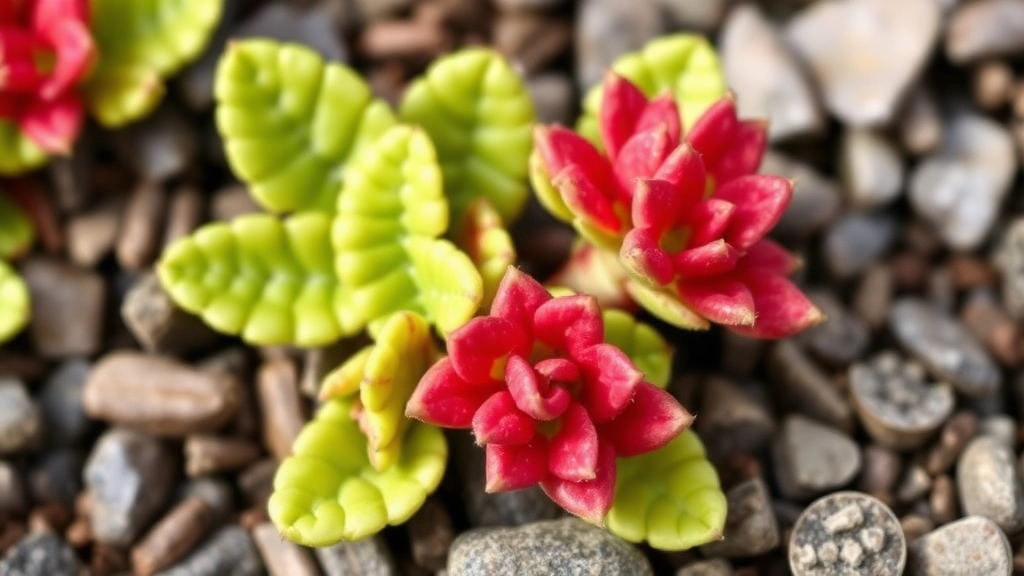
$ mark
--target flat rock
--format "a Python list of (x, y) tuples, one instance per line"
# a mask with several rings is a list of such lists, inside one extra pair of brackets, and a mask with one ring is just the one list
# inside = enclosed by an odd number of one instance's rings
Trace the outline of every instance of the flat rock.
[(995, 523), (985, 517), (970, 516), (936, 529), (916, 539), (909, 547), (909, 574), (913, 576), (956, 576), (970, 574), (993, 576), (1009, 576), (1012, 572), (1012, 551), (1006, 536)]
[(1011, 135), (1003, 126), (986, 117), (961, 111), (947, 125), (942, 144), (936, 152), (925, 159), (915, 168), (910, 181), (910, 200), (915, 212), (935, 227), (941, 237), (950, 248), (967, 251), (977, 248), (987, 237), (1008, 192), (1017, 167), (1017, 160)]
[(231, 525), (221, 529), (208, 538), (197, 548), (177, 564), (158, 573), (153, 576), (263, 576), (265, 571), (252, 539), (246, 530), (236, 525)]
[(998, 439), (982, 435), (972, 440), (963, 451), (957, 463), (956, 478), (961, 504), (966, 515), (983, 516), (992, 520), (1006, 533), (1013, 534), (1024, 528), (1024, 490), (1013, 450)]
[(36, 446), (42, 433), (42, 423), (39, 409), (29, 395), (24, 385), (21, 381), (12, 378), (0, 377), (0, 455), (22, 452), (32, 449)]
[(780, 530), (772, 506), (772, 499), (767, 487), (761, 478), (753, 478), (731, 488), (726, 492), (728, 509), (723, 539), (705, 545), (700, 548), (702, 554), (711, 557), (724, 557), (729, 558), (761, 555), (778, 547), (781, 540)]
[(315, 552), (325, 576), (398, 576), (399, 573), (386, 541), (382, 536), (378, 535), (355, 542), (341, 542), (333, 546), (322, 548), (317, 548)]
[(843, 430), (852, 430), (854, 422), (853, 414), (848, 402), (830, 378), (794, 340), (784, 340), (774, 344), (768, 356), (768, 371), (772, 382), (781, 393), (783, 407), (794, 408), (803, 414)]
[(57, 536), (51, 533), (29, 534), (16, 544), (0, 562), (0, 576), (79, 576), (83, 568), (73, 550)]
[(583, 574), (594, 576), (627, 574), (637, 576), (652, 575), (653, 571), (648, 561), (637, 548), (604, 530), (575, 518), (569, 518), (531, 524), (515, 528), (482, 528), (462, 533), (452, 544), (448, 565), (448, 576), (490, 576), (496, 574), (543, 574), (553, 576), (565, 576)]
[(84, 401), (87, 412), (94, 417), (115, 423), (145, 430), (161, 436), (182, 437), (193, 433), (215, 431), (228, 422), (238, 409), (241, 395), (238, 382), (235, 378), (194, 369), (171, 359), (132, 352), (113, 352), (104, 357), (96, 364), (85, 385)]
[(875, 131), (865, 129), (849, 128), (844, 131), (842, 141), (839, 162), (845, 190), (853, 205), (862, 209), (871, 209), (883, 206), (897, 199), (902, 189), (904, 176), (903, 161), (897, 148), (881, 135)]
[(827, 230), (823, 246), (824, 258), (829, 271), (836, 279), (843, 280), (849, 279), (859, 274), (881, 258), (888, 250), (896, 238), (898, 224), (889, 214), (875, 214), (847, 213)]
[(583, 0), (577, 9), (575, 43), (576, 69), (576, 80), (579, 88), (585, 90), (600, 83), (605, 72), (616, 58), (624, 54), (641, 49), (647, 42), (663, 32), (665, 23), (656, 1), (638, 2), (630, 0)]
[(92, 363), (83, 359), (72, 359), (60, 364), (46, 379), (39, 395), (39, 400), (45, 425), (46, 443), (52, 446), (71, 446), (81, 444), (92, 431), (94, 423), (85, 412), (82, 399), (85, 382), (92, 368)]
[(155, 517), (166, 502), (177, 476), (178, 464), (177, 454), (170, 446), (147, 434), (129, 429), (112, 429), (104, 434), (96, 444), (86, 464), (84, 478), (90, 499), (90, 520), (92, 532), (97, 540), (111, 545), (126, 546), (133, 542)]
[[(720, 47), (722, 67), (729, 87), (736, 92), (738, 110), (741, 116), (770, 119), (768, 126), (769, 139), (775, 141), (820, 132), (824, 126), (824, 116), (813, 89), (775, 25), (765, 17), (755, 4), (741, 4), (731, 10), (721, 32)], [(673, 2), (680, 6), (705, 5), (700, 2)]]
[(998, 368), (982, 345), (954, 318), (921, 300), (903, 297), (891, 306), (889, 321), (890, 327), (898, 342), (913, 356), (922, 362), (936, 378), (950, 382), (960, 393), (971, 396), (986, 396), (997, 392), (1001, 385), (1002, 377)]
[(29, 332), (36, 351), (42, 356), (48, 358), (62, 358), (74, 356), (90, 356), (98, 352), (102, 344), (106, 291), (103, 276), (62, 262), (45, 258), (30, 258), (22, 264), (20, 269), (28, 286), (32, 302), (32, 314)]
[(953, 13), (946, 30), (945, 43), (946, 54), (951, 61), (957, 63), (967, 63), (998, 56), (1012, 56), (1024, 52), (1024, 4), (1016, 0), (980, 0), (973, 2), (966, 2)]
[(787, 37), (797, 52), (807, 64), (821, 88), (826, 107), (846, 124), (854, 126), (886, 125), (893, 119), (901, 99), (918, 76), (926, 62), (939, 31), (940, 11), (933, 0), (903, 0), (897, 3), (886, 0), (834, 0), (815, 3), (802, 10), (790, 20), (786, 30)]
[(846, 485), (854, 479), (860, 470), (861, 456), (858, 445), (849, 437), (838, 430), (799, 415), (789, 415), (783, 423), (780, 433), (775, 439), (772, 453), (777, 483), (781, 494), (790, 499), (802, 499)]

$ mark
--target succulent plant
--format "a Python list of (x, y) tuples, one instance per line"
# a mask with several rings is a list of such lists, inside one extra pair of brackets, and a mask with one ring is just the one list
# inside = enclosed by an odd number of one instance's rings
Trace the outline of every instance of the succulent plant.
[(510, 266), (497, 292), (489, 316), (475, 318), (451, 334), (448, 343), (449, 355), (430, 368), (406, 405), (409, 416), (440, 426), (473, 429), (477, 442), (486, 448), (487, 491), (507, 491), (540, 484), (547, 494), (567, 511), (599, 524), (611, 507), (614, 493), (616, 458), (638, 455), (665, 446), (693, 420), (671, 395), (647, 381), (624, 352), (604, 342), (604, 324), (595, 298), (583, 295), (554, 298), (535, 280)]
[(670, 93), (650, 100), (627, 79), (611, 72), (606, 79), (599, 119), (603, 153), (576, 132), (560, 127), (539, 127), (535, 132), (536, 150), (531, 173), (543, 204), (555, 215), (572, 222), (582, 235), (599, 249), (616, 251), (632, 278), (624, 285), (632, 297), (654, 314), (683, 328), (706, 329), (713, 321), (750, 336), (768, 338), (786, 337), (822, 320), (820, 312), (787, 277), (800, 263), (780, 246), (765, 238), (787, 207), (792, 194), (792, 183), (782, 178), (755, 174), (766, 143), (763, 123), (738, 120), (733, 99), (728, 95), (705, 110), (684, 138), (675, 99)]
[(8, 340), (24, 328), (28, 321), (30, 312), (30, 298), (28, 290), (22, 279), (8, 263), (0, 259), (0, 343)]

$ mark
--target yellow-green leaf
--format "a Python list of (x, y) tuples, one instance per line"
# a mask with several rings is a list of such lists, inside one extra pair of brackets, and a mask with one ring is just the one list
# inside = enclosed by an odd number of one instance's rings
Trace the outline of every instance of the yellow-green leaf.
[(306, 425), (293, 444), (293, 455), (283, 461), (274, 478), (274, 491), (268, 502), (268, 515), (286, 539), (306, 546), (327, 546), (343, 540), (357, 540), (372, 535), (387, 526), (401, 524), (414, 514), (439, 484), (446, 466), (448, 451), (444, 436), (438, 428), (414, 421), (406, 432), (401, 456), (392, 466), (383, 471), (374, 470), (367, 457), (367, 440), (351, 416), (351, 404), (344, 400), (331, 400), (323, 406), (314, 420)]
[[(707, 108), (726, 93), (726, 84), (717, 55), (709, 42), (703, 36), (690, 34), (680, 34), (652, 40), (642, 50), (622, 56), (611, 66), (614, 70), (634, 83), (649, 97), (653, 98), (666, 90), (671, 90), (675, 97), (684, 128), (688, 129)], [(602, 88), (596, 85), (586, 95), (583, 104), (583, 113), (577, 124), (577, 131), (600, 148), (597, 123), (597, 113), (600, 108)]]
[(633, 280), (629, 280), (625, 284), (626, 292), (639, 304), (650, 313), (662, 320), (677, 327), (689, 330), (707, 330), (710, 326), (709, 321), (698, 314), (680, 301), (677, 295), (666, 289), (651, 287)]
[(614, 308), (605, 308), (602, 312), (606, 342), (615, 346), (624, 352), (644, 375), (647, 381), (661, 388), (665, 388), (668, 384), (671, 374), (674, 349), (654, 328), (638, 321), (632, 314)]
[(31, 219), (16, 203), (7, 196), (0, 193), (0, 259), (10, 260), (19, 257), (29, 250), (35, 238), (35, 231)]
[(185, 65), (200, 55), (210, 39), (223, 11), (224, 0), (91, 0), (91, 28), (100, 56), (95, 70), (84, 88), (87, 102), (93, 115), (107, 127), (117, 127), (138, 119), (156, 107), (164, 92), (163, 81), (176, 73)]
[(444, 177), (444, 189), (449, 198), (452, 212), (457, 220), (473, 199), (482, 196), (487, 198), (506, 222), (512, 222), (522, 210), (528, 197), (527, 178), (528, 174), (527, 161), (532, 148), (532, 127), (536, 118), (532, 102), (520, 77), (498, 53), (482, 48), (474, 48), (460, 51), (437, 60), (422, 77), (408, 87), (400, 107), (400, 116), (403, 121), (421, 126), (430, 136), (436, 146)]
[(485, 311), (489, 309), (501, 281), (509, 266), (515, 264), (517, 256), (513, 241), (500, 216), (486, 198), (479, 198), (470, 203), (464, 215), (460, 229), (457, 235), (457, 245), (467, 253), (481, 275), (484, 293), (481, 309)]
[(436, 345), (429, 325), (423, 317), (413, 312), (402, 311), (394, 314), (371, 331), (376, 344), (368, 346), (325, 377), (320, 395), (321, 399), (342, 398), (356, 391), (360, 394), (354, 406), (359, 427), (368, 439), (367, 447), (370, 464), (377, 470), (386, 470), (399, 459), (402, 448), (402, 437), (412, 421), (405, 416), (405, 406), (415, 387), (440, 353)]
[(0, 342), (7, 341), (27, 325), (30, 313), (30, 297), (27, 287), (21, 278), (9, 264), (0, 259)]
[(610, 531), (628, 541), (637, 543), (646, 541), (654, 548), (665, 550), (685, 550), (720, 538), (724, 529), (727, 507), (726, 498), (721, 489), (717, 473), (706, 457), (702, 443), (694, 432), (687, 430), (669, 444), (659, 450), (635, 457), (619, 459), (614, 503), (604, 521)]
[(229, 223), (218, 222), (206, 225), (168, 248), (159, 266), (159, 276), (164, 287), (179, 306), (202, 317), (205, 322), (216, 330), (241, 337), (255, 345), (290, 344), (309, 347), (328, 344), (343, 336), (338, 311), (341, 290), (333, 269), (333, 255), (330, 242), (330, 218), (324, 214), (309, 211), (282, 219), (273, 215), (255, 214), (241, 216)]
[(268, 40), (247, 40), (230, 43), (218, 67), (215, 85), (217, 127), (224, 140), (227, 157), (235, 174), (250, 185), (251, 194), (270, 212), (313, 210), (333, 213), (348, 160), (395, 124), (395, 119), (387, 104), (373, 97), (369, 87), (356, 72), (340, 64), (328, 64), (313, 50), (297, 44), (283, 44)]
[(47, 154), (30, 139), (21, 132), (16, 124), (7, 120), (0, 120), (0, 175), (17, 175), (35, 169), (45, 164), (47, 160)]
[(442, 177), (430, 139), (421, 130), (406, 126), (397, 126), (386, 133), (372, 146), (355, 158), (349, 165), (332, 233), (338, 277), (346, 289), (342, 320), (347, 331), (353, 332), (398, 310), (411, 310), (422, 314), (444, 333), (459, 327), (474, 314), (482, 298), (482, 279), (468, 256), (440, 237), (448, 226), (448, 204), (442, 192)]

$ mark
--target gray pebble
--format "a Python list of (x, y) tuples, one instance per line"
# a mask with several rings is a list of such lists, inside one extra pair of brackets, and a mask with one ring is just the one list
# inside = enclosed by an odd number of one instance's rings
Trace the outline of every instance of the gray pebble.
[(83, 406), (82, 395), (85, 381), (92, 367), (91, 363), (83, 359), (74, 359), (65, 362), (58, 366), (45, 381), (39, 396), (43, 419), (45, 423), (45, 432), (47, 444), (51, 446), (73, 446), (81, 444), (87, 438), (94, 428), (94, 423), (86, 414)]
[(9, 515), (19, 515), (25, 512), (28, 503), (22, 479), (18, 470), (12, 463), (0, 460), (0, 518)]
[(395, 576), (399, 574), (394, 560), (386, 542), (382, 536), (377, 535), (357, 542), (342, 542), (330, 547), (316, 549), (315, 552), (322, 568), (325, 576)]
[(199, 318), (180, 309), (163, 288), (156, 274), (149, 273), (144, 275), (135, 282), (124, 298), (121, 309), (121, 316), (125, 324), (145, 350), (152, 353), (179, 354), (209, 346), (220, 338), (218, 334), (204, 324)]
[(15, 545), (0, 562), (0, 576), (79, 576), (83, 568), (73, 550), (69, 547), (57, 536), (51, 533), (29, 534)]
[(658, 6), (654, 1), (637, 2), (630, 0), (583, 0), (577, 9), (575, 43), (577, 85), (584, 90), (601, 83), (604, 74), (615, 59), (624, 54), (641, 49), (647, 42), (663, 32), (665, 23)]
[(805, 498), (846, 485), (854, 479), (860, 470), (861, 462), (860, 450), (856, 443), (838, 430), (798, 415), (789, 415), (785, 421), (773, 445), (773, 460), (778, 487), (784, 496), (791, 499)]
[(838, 492), (817, 500), (806, 509), (795, 524), (789, 544), (789, 565), (795, 576), (837, 576), (851, 574), (870, 574), (880, 576), (900, 576), (905, 565), (907, 550), (900, 525), (892, 511), (882, 502), (865, 494), (856, 492)]
[(912, 355), (922, 362), (934, 377), (950, 382), (960, 393), (971, 396), (985, 396), (995, 393), (1000, 387), (1002, 378), (998, 368), (982, 345), (954, 318), (918, 299), (903, 298), (895, 303), (890, 310), (890, 326), (899, 343)]
[(112, 429), (104, 434), (96, 444), (86, 464), (84, 478), (91, 499), (90, 518), (92, 531), (98, 541), (123, 546), (128, 546), (155, 517), (166, 502), (177, 477), (178, 461), (175, 451), (168, 445), (149, 435), (129, 429)]
[(862, 209), (871, 209), (883, 206), (897, 199), (902, 189), (904, 175), (903, 160), (896, 148), (880, 134), (874, 131), (864, 129), (848, 128), (843, 134), (839, 163), (845, 190), (853, 205)]
[(448, 576), (491, 576), (497, 574), (543, 574), (553, 576), (587, 575), (594, 576), (627, 574), (641, 576), (654, 574), (650, 564), (637, 548), (604, 530), (575, 518), (567, 518), (530, 524), (514, 528), (493, 528), (475, 529), (461, 534), (452, 544), (448, 564)]
[(697, 432), (704, 441), (709, 456), (714, 460), (737, 452), (748, 453), (757, 453), (770, 439), (776, 428), (773, 417), (764, 404), (751, 396), (733, 382), (723, 376), (711, 376), (703, 384), (702, 404), (699, 413), (701, 417), (695, 423)]
[(39, 409), (29, 396), (23, 383), (17, 379), (0, 377), (0, 455), (22, 452), (32, 449), (36, 446), (42, 431), (42, 424)]
[(105, 279), (98, 274), (50, 258), (30, 258), (21, 265), (20, 270), (29, 288), (32, 301), (32, 316), (29, 332), (36, 351), (45, 358), (62, 358), (78, 356), (90, 356), (98, 352), (102, 344), (106, 296)]
[(978, 436), (967, 445), (957, 463), (956, 476), (960, 499), (965, 514), (988, 517), (1009, 534), (1015, 533), (1024, 528), (1024, 489), (1013, 450), (997, 439), (987, 436)]
[(933, 96), (923, 86), (919, 85), (913, 89), (907, 98), (902, 111), (898, 120), (898, 127), (901, 144), (904, 150), (911, 155), (920, 156), (934, 151), (942, 141), (944, 128), (943, 121)]
[[(118, 133), (117, 147), (120, 154), (137, 173), (151, 182), (161, 182), (179, 175), (194, 163), (198, 151), (199, 139), (193, 122), (175, 106), (165, 103), (147, 117)], [(161, 227), (164, 213), (157, 213), (158, 219), (153, 222)], [(152, 232), (154, 239), (160, 235), (156, 228)]]
[(49, 450), (44, 453), (41, 459), (33, 463), (28, 478), (30, 491), (35, 502), (42, 503), (56, 503), (71, 508), (82, 486), (82, 473), (84, 457), (77, 449), (62, 448), (55, 450)]
[(946, 32), (945, 45), (946, 53), (950, 60), (956, 63), (966, 63), (1001, 55), (1016, 55), (1024, 51), (1024, 4), (1016, 0), (981, 0), (965, 4), (954, 12), (949, 22)]
[(843, 430), (852, 430), (854, 418), (848, 402), (825, 372), (815, 364), (803, 349), (792, 340), (783, 340), (773, 345), (768, 358), (768, 371), (772, 381), (782, 393), (782, 405), (792, 407), (804, 414)]
[(783, 237), (792, 238), (803, 238), (821, 230), (835, 219), (840, 211), (842, 199), (842, 191), (837, 183), (821, 175), (808, 165), (769, 149), (764, 155), (760, 169), (762, 173), (779, 175), (795, 181), (792, 199), (782, 218), (773, 232)]
[(730, 564), (727, 560), (718, 558), (693, 562), (678, 569), (675, 576), (734, 576), (735, 572)]
[(918, 538), (912, 543), (909, 550), (910, 564), (908, 573), (913, 576), (955, 576), (966, 575), (1009, 576), (1012, 571), (1012, 551), (1006, 536), (995, 523), (985, 517), (969, 516), (958, 521), (945, 525)]
[(728, 558), (760, 555), (776, 548), (779, 544), (781, 539), (779, 527), (772, 506), (772, 500), (767, 487), (762, 479), (754, 478), (730, 488), (727, 492), (728, 511), (723, 539), (705, 545), (700, 548), (702, 554), (711, 557), (724, 557)]
[(802, 345), (823, 361), (834, 366), (845, 366), (861, 357), (867, 349), (870, 342), (870, 334), (866, 323), (847, 309), (832, 291), (818, 289), (806, 291), (811, 300), (826, 317), (824, 322), (802, 333), (798, 338)]
[(1015, 319), (1020, 320), (1024, 319), (1024, 218), (1018, 218), (1013, 219), (1004, 226), (1004, 231), (995, 256), (995, 263), (1001, 273), (1001, 290), (1002, 300), (1008, 313)]
[(252, 538), (243, 528), (231, 524), (215, 533), (177, 564), (158, 573), (153, 576), (263, 576), (265, 572)]
[(848, 213), (835, 222), (827, 231), (823, 245), (824, 258), (830, 274), (839, 280), (848, 280), (859, 274), (882, 257), (888, 250), (896, 238), (898, 230), (897, 222), (887, 214), (870, 214)]

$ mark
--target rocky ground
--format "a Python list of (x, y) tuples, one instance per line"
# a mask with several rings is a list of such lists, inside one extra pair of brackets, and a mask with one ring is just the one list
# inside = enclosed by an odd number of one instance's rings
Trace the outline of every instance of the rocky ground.
[[(802, 574), (965, 574), (1024, 573), (1024, 488), (1020, 442), (1024, 435), (1024, 202), (1018, 170), (1024, 138), (1024, 2), (1017, 0), (768, 0), (744, 4), (722, 0), (443, 0), (240, 0), (231, 4), (220, 38), (204, 59), (180, 76), (157, 115), (119, 134), (92, 130), (71, 157), (56, 161), (38, 180), (43, 225), (37, 250), (19, 264), (34, 297), (32, 325), (0, 355), (0, 576), (143, 575), (183, 576), (448, 574), (452, 576), (517, 573), (730, 575)], [(545, 122), (573, 122), (582, 89), (598, 81), (611, 60), (662, 33), (697, 30), (713, 37), (744, 116), (770, 116), (771, 149), (763, 168), (797, 179), (795, 199), (776, 235), (806, 261), (801, 280), (830, 320), (803, 336), (776, 344), (750, 341), (722, 332), (671, 335), (679, 349), (672, 389), (692, 412), (730, 498), (726, 538), (696, 551), (668, 554), (634, 546), (566, 518), (538, 491), (484, 495), (482, 456), (466, 435), (452, 434), (453, 461), (442, 488), (408, 524), (366, 541), (311, 552), (282, 541), (266, 517), (265, 504), (276, 465), (309, 415), (318, 378), (337, 363), (341, 350), (253, 350), (215, 334), (173, 306), (150, 272), (161, 248), (205, 221), (257, 210), (243, 188), (233, 183), (212, 123), (212, 73), (226, 38), (261, 35), (309, 43), (328, 58), (347, 61), (365, 72), (379, 95), (392, 101), (431, 58), (460, 45), (490, 43), (517, 62)], [(537, 209), (516, 228), (524, 264), (539, 273), (552, 271), (573, 237)]]

